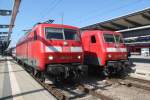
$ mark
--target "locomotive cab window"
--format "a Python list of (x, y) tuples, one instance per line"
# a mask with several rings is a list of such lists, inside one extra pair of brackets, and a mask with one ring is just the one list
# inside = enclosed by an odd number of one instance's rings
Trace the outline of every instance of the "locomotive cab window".
[(63, 30), (58, 28), (46, 28), (45, 31), (46, 39), (52, 40), (63, 39)]
[(91, 43), (96, 43), (96, 38), (93, 34), (93, 36), (91, 36)]
[(34, 40), (37, 40), (37, 33), (38, 32), (34, 31)]
[(80, 40), (76, 30), (68, 29), (64, 29), (65, 40), (75, 40), (79, 41)]
[(105, 34), (103, 35), (104, 37), (105, 42), (114, 43), (115, 42), (115, 38), (114, 38), (113, 34)]
[(45, 28), (45, 33), (46, 39), (55, 40), (55, 39), (68, 40), (75, 40), (79, 41), (80, 39), (78, 35), (78, 32), (75, 30), (69, 29), (55, 28)]

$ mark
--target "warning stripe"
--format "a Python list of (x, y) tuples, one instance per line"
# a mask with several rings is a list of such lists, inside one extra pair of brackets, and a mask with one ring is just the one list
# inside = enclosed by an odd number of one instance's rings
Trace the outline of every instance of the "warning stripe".
[(127, 52), (127, 49), (125, 48), (107, 48), (107, 52)]

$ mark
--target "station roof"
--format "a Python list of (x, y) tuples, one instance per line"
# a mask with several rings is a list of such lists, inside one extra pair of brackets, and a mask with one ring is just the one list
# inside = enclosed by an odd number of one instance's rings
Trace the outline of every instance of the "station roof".
[(8, 28), (9, 29), (8, 32), (0, 32), (0, 52), (3, 48), (3, 50), (7, 49), (8, 45), (9, 47), (10, 39), (11, 35), (13, 27), (14, 27), (15, 20), (18, 12), (21, 0), (14, 0), (13, 9), (11, 10), (7, 10), (1, 9), (0, 12), (0, 16), (3, 16), (1, 17), (6, 16), (11, 16), (11, 20), (9, 25), (5, 25), (1, 24), (0, 27), (1, 28)]
[(141, 27), (143, 26), (150, 25), (150, 8), (146, 8), (148, 9), (145, 9), (141, 11), (135, 12), (131, 14), (120, 17), (106, 21), (97, 23), (92, 25), (86, 26), (81, 28), (81, 30), (91, 29), (95, 29), (108, 30), (116, 31), (123, 30), (131, 28)]

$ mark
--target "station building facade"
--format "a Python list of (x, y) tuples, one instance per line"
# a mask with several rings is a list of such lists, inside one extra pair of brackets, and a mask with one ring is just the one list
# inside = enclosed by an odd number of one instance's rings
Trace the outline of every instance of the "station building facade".
[(137, 55), (150, 56), (150, 26), (142, 26), (144, 27), (140, 27), (133, 29), (129, 30), (119, 31), (120, 32), (123, 34), (124, 40), (128, 48), (131, 53), (136, 55), (137, 53)]

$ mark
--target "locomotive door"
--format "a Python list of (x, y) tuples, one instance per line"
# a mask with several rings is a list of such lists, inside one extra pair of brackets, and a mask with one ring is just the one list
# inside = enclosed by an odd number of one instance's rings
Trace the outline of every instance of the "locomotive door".
[(28, 51), (28, 44), (29, 44), (27, 40), (27, 51), (26, 49), (27, 53), (26, 56), (27, 54), (27, 65), (28, 63), (28, 54), (29, 56)]
[(25, 53), (26, 57), (25, 63), (28, 64), (29, 58), (28, 57), (29, 53), (28, 55), (29, 51), (28, 49), (29, 47), (28, 48), (29, 44), (28, 37), (25, 39), (27, 39), (26, 46), (26, 55)]
[(99, 53), (98, 48), (99, 46), (98, 43), (97, 39), (98, 40), (97, 38), (97, 34), (92, 34), (90, 35), (90, 39), (89, 43), (90, 41), (89, 45), (89, 49), (90, 53), (89, 51), (90, 55), (90, 60), (91, 64), (95, 65), (99, 65), (98, 56), (98, 51)]
[[(30, 64), (30, 53), (31, 55), (30, 51), (31, 45), (31, 41), (28, 41), (27, 39), (27, 49), (26, 47), (27, 51), (27, 54), (26, 52), (27, 58), (27, 64), (31, 65)], [(30, 38), (30, 34), (27, 38), (29, 39)]]

